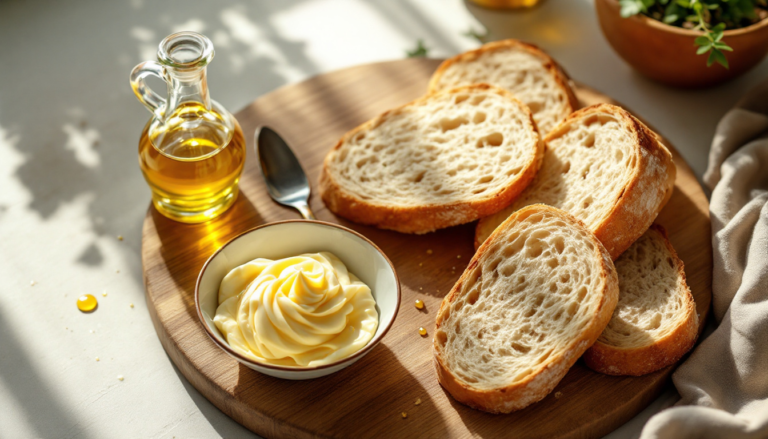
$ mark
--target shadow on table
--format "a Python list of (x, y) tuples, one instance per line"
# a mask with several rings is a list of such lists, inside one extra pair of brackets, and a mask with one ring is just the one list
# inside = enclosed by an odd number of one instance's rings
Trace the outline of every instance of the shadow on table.
[[(316, 379), (300, 381), (284, 380), (266, 376), (239, 364), (239, 378), (232, 394), (247, 406), (259, 408), (241, 414), (247, 424), (258, 425), (267, 437), (292, 437), (308, 431), (322, 437), (378, 438), (383, 437), (447, 437), (449, 432), (444, 420), (427, 391), (387, 346), (382, 343), (354, 364), (336, 373)], [(264, 418), (256, 419), (252, 412), (260, 412)], [(422, 401), (417, 407), (414, 403), (418, 397)], [(409, 416), (403, 420), (401, 412), (406, 412)]]
[[(74, 410), (64, 407), (57, 397), (56, 392), (49, 390), (45, 379), (36, 372), (37, 368), (34, 363), (29, 357), (25, 348), (19, 344), (14, 334), (14, 329), (9, 326), (0, 308), (0, 379), (4, 388), (11, 393), (13, 399), (24, 413), (28, 425), (34, 429), (36, 437), (47, 438), (57, 438), (66, 437), (87, 438), (91, 436), (80, 427), (88, 423), (78, 419)], [(0, 433), (6, 434), (5, 428), (0, 425)], [(12, 370), (13, 374), (9, 375)]]
[[(62, 36), (41, 44), (28, 38), (4, 55), (16, 62), (6, 64), (4, 80), (19, 84), (46, 83), (45, 88), (22, 86), (3, 90), (3, 105), (15, 110), (2, 113), (0, 120), (0, 143), (7, 143), (13, 153), (18, 154), (20, 163), (12, 167), (13, 177), (31, 197), (25, 208), (47, 223), (74, 205), (84, 208), (76, 214), (86, 223), (77, 227), (78, 244), (71, 262), (90, 268), (113, 264), (139, 285), (143, 282), (140, 263), (141, 225), (149, 200), (149, 192), (137, 164), (137, 143), (143, 125), (150, 116), (132, 94), (127, 77), (134, 65), (147, 59), (147, 46), (152, 54), (158, 42), (176, 28), (203, 24), (205, 32), (216, 40), (217, 59), (209, 71), (213, 97), (234, 111), (248, 100), (290, 82), (287, 66), (304, 75), (321, 70), (307, 53), (307, 42), (286, 38), (271, 17), (302, 4), (304, 0), (244, 3), (238, 0), (225, 0), (214, 4), (172, 2), (162, 7), (139, 1), (97, 3), (77, 2), (66, 5), (49, 1), (34, 4), (0, 4), (0, 38), (21, 30), (38, 35), (47, 35), (49, 23), (45, 17), (56, 16)], [(125, 238), (119, 245), (121, 258), (109, 259), (106, 241), (119, 235)], [(65, 72), (53, 76), (43, 73), (49, 65), (69, 65)], [(73, 84), (87, 84), (82, 93), (75, 93)], [(107, 26), (97, 17), (115, 17)], [(0, 221), (8, 207), (0, 204)], [(273, 52), (263, 49), (271, 45), (275, 47)], [(79, 32), (88, 25), (91, 32)]]
[(222, 438), (230, 438), (235, 439), (244, 438), (251, 439), (260, 437), (238, 424), (232, 421), (226, 414), (221, 411), (203, 396), (183, 375), (173, 361), (170, 361), (174, 370), (189, 396), (209, 423)]

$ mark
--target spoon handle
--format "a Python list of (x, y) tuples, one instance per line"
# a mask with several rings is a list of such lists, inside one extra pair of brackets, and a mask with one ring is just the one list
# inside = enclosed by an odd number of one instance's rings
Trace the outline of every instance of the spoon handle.
[(316, 219), (310, 208), (307, 203), (303, 201), (300, 201), (292, 204), (292, 206), (296, 208), (301, 214), (304, 219), (311, 220), (316, 220)]

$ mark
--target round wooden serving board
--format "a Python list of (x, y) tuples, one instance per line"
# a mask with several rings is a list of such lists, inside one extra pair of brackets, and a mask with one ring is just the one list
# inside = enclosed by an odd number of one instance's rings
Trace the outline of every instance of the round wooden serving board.
[[(441, 438), (448, 437), (538, 437), (542, 438), (601, 437), (623, 424), (651, 402), (669, 382), (672, 366), (644, 377), (615, 377), (597, 374), (578, 361), (553, 392), (543, 400), (519, 412), (506, 415), (492, 415), (469, 408), (453, 400), (438, 384), (432, 363), (431, 338), (439, 302), (455, 283), (473, 254), (474, 223), (419, 236), (401, 234), (358, 225), (332, 215), (315, 193), (310, 203), (319, 220), (341, 223), (368, 237), (384, 251), (396, 267), (402, 285), (402, 307), (390, 332), (372, 352), (350, 367), (326, 377), (308, 381), (286, 381), (259, 374), (243, 366), (219, 349), (207, 336), (197, 318), (193, 297), (196, 278), (206, 259), (233, 236), (263, 223), (300, 217), (296, 211), (274, 203), (267, 194), (252, 147), (254, 128), (264, 124), (280, 132), (294, 149), (315, 189), (323, 158), (345, 132), (384, 111), (421, 96), (439, 60), (411, 59), (359, 66), (323, 75), (265, 94), (236, 115), (248, 139), (248, 158), (240, 185), (241, 194), (232, 209), (214, 221), (199, 225), (186, 225), (166, 219), (150, 207), (143, 226), (142, 261), (148, 309), (165, 350), (187, 379), (219, 409), (251, 430), (266, 437), (327, 437), (352, 438), (375, 437)], [(708, 202), (690, 168), (672, 148), (678, 170), (674, 194), (657, 221), (667, 228), (672, 242), (685, 264), (685, 271), (701, 317), (705, 317), (710, 306), (712, 262)], [(609, 97), (580, 86), (576, 92), (584, 105), (612, 101)], [(416, 331), (421, 325), (429, 329), (429, 337), (421, 337)], [(426, 310), (416, 310), (414, 299), (423, 299)]]

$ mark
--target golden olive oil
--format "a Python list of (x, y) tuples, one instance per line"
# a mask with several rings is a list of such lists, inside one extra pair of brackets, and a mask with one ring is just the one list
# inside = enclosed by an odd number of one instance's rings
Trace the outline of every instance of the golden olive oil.
[(238, 191), (238, 183), (245, 159), (245, 140), (239, 124), (235, 121), (233, 129), (227, 129), (220, 114), (195, 102), (182, 104), (165, 118), (165, 123), (156, 125), (151, 122), (144, 129), (139, 144), (139, 163), (145, 178), (152, 190), (154, 206), (164, 215), (178, 221), (190, 223), (204, 222), (215, 217), (226, 210), (235, 201)]

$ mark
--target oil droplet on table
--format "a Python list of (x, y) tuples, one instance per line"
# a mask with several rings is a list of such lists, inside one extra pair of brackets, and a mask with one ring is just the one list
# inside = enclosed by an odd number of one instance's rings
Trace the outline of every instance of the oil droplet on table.
[(415, 302), (415, 307), (420, 310), (424, 308), (424, 304), (422, 300), (418, 300), (418, 298)]
[(88, 294), (84, 294), (79, 297), (77, 301), (77, 306), (80, 311), (86, 313), (92, 312), (97, 308), (98, 304), (97, 299), (92, 295)]
[(427, 335), (427, 331), (426, 328), (422, 327), (421, 326), (418, 330), (418, 332), (421, 336), (425, 336)]

